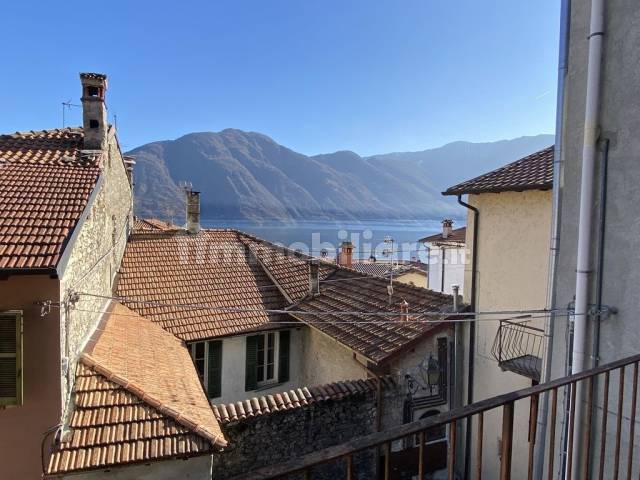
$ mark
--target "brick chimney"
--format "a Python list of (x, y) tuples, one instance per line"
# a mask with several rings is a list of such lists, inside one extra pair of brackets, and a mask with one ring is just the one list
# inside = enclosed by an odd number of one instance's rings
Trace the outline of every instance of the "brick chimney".
[(452, 232), (453, 220), (449, 219), (444, 219), (442, 222), (443, 229), (442, 234), (442, 239), (446, 239), (450, 236)]
[(342, 242), (338, 256), (338, 264), (346, 267), (351, 268), (352, 266), (353, 250), (354, 248), (352, 243), (348, 241)]
[(186, 228), (189, 233), (196, 234), (201, 230), (200, 221), (200, 192), (194, 191), (190, 189), (186, 189)]
[(108, 125), (107, 120), (107, 111), (105, 103), (105, 96), (107, 88), (107, 79), (106, 75), (98, 73), (80, 73), (80, 78), (82, 86), (82, 95), (81, 99), (83, 111), (84, 149), (91, 150), (101, 150), (106, 146)]

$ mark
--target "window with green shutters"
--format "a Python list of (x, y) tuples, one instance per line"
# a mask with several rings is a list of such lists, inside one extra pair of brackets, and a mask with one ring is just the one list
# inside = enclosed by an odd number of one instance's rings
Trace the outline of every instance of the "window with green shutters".
[(289, 376), (290, 331), (272, 332), (246, 337), (246, 361), (245, 390), (248, 391), (274, 384), (288, 382)]
[(222, 341), (206, 341), (204, 342), (197, 342), (190, 344), (191, 353), (197, 372), (202, 383), (209, 398), (216, 398), (221, 396), (222, 364)]
[(6, 311), (0, 313), (0, 405), (21, 405), (23, 400), (22, 349), (23, 318), (21, 311)]

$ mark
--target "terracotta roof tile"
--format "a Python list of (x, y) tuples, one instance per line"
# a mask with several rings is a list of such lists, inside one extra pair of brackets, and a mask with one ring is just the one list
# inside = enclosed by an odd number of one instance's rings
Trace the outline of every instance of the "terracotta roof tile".
[(55, 268), (60, 258), (66, 241), (75, 227), (101, 172), (97, 160), (82, 158), (81, 154), (83, 135), (82, 128), (61, 129), (0, 135), (0, 269)]
[[(302, 314), (290, 313), (295, 317), (322, 331), (375, 363), (383, 362), (420, 337), (439, 327), (438, 316), (431, 316), (432, 323), (426, 323), (427, 317), (423, 317), (421, 322), (401, 320), (399, 304), (406, 300), (414, 317), (424, 312), (437, 312), (449, 310), (453, 303), (452, 296), (398, 282), (394, 283), (394, 293), (390, 304), (387, 288), (390, 282), (383, 278), (363, 274), (351, 269), (321, 262), (320, 272), (321, 286), (319, 296), (308, 297), (308, 262), (311, 257), (300, 255), (251, 236), (243, 234), (251, 246), (252, 251), (260, 258), (262, 266), (270, 272), (272, 277), (295, 303), (289, 307), (291, 311), (303, 311), (309, 313)], [(398, 312), (398, 316), (375, 317), (356, 315), (335, 315), (324, 313), (328, 311)]]
[(553, 178), (553, 167), (554, 147), (551, 146), (500, 168), (449, 188), (442, 194), (449, 195), (511, 191), (519, 191), (535, 189), (547, 190), (552, 188)]
[(134, 221), (134, 225), (133, 227), (134, 233), (156, 232), (169, 231), (175, 231), (182, 230), (182, 228), (170, 222), (165, 222), (165, 221), (153, 218), (147, 219), (143, 219), (135, 216)]
[(148, 320), (141, 317), (120, 304), (115, 303), (89, 343), (78, 365), (76, 381), (73, 392), (75, 407), (70, 420), (71, 436), (56, 447), (49, 461), (48, 474), (55, 474), (172, 457), (183, 457), (206, 453), (227, 444), (203, 390), (188, 352), (183, 343)]
[[(221, 425), (245, 421), (251, 418), (259, 417), (281, 412), (285, 412), (300, 409), (312, 404), (330, 401), (338, 401), (353, 397), (377, 390), (377, 381), (373, 379), (360, 379), (358, 380), (347, 380), (330, 384), (292, 390), (278, 394), (252, 398), (242, 401), (229, 404), (219, 404), (213, 406), (214, 414)], [(392, 389), (398, 387), (392, 376), (382, 377), (382, 389)], [(281, 399), (279, 403), (275, 402), (275, 398)]]
[(459, 227), (461, 228), (453, 229), (451, 232), (447, 237), (448, 238), (443, 238), (442, 232), (429, 236), (423, 238), (418, 241), (421, 243), (466, 243), (466, 227)]
[[(292, 321), (289, 316), (273, 315), (262, 312), (240, 312), (216, 310), (216, 308), (283, 309), (288, 303), (262, 268), (248, 252), (238, 232), (227, 230), (204, 230), (194, 235), (181, 230), (174, 232), (136, 234), (132, 235), (127, 245), (121, 266), (116, 295), (129, 299), (124, 302), (133, 310), (157, 323), (166, 330), (186, 341), (192, 341), (246, 332), (269, 327), (270, 322), (284, 319)], [(138, 303), (137, 302), (157, 302), (173, 305), (196, 305), (199, 307), (187, 308)]]

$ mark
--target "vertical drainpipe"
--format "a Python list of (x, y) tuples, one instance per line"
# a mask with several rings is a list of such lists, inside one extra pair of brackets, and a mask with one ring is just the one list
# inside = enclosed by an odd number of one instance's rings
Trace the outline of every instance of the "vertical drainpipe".
[[(591, 266), (592, 226), (594, 191), (594, 178), (598, 131), (602, 59), (602, 50), (604, 31), (604, 0), (591, 0), (590, 32), (588, 39), (589, 48), (588, 57), (584, 128), (578, 233), (574, 335), (572, 354), (572, 373), (578, 373), (584, 370), (585, 366), (587, 343), (587, 328), (589, 309), (589, 286)], [(578, 386), (576, 397), (574, 423), (574, 443), (577, 447), (574, 455), (572, 470), (575, 479), (580, 475), (583, 452), (580, 447), (583, 432), (582, 423), (585, 413), (582, 400), (583, 387)]]
[[(460, 193), (457, 198), (458, 203), (474, 213), (473, 243), (471, 281), (471, 289), (469, 302), (472, 313), (476, 311), (476, 288), (477, 284), (476, 280), (477, 272), (478, 244), (479, 220), (479, 210), (475, 207), (463, 201)], [(469, 322), (468, 376), (467, 397), (467, 404), (473, 403), (474, 362), (475, 352), (475, 318)], [(470, 448), (471, 442), (471, 435), (472, 425), (469, 417), (466, 427), (465, 438), (464, 478), (469, 478), (471, 452)]]
[[(555, 321), (556, 297), (557, 260), (559, 255), (561, 203), (560, 187), (564, 168), (562, 161), (562, 144), (564, 119), (565, 87), (568, 70), (568, 59), (570, 24), (571, 0), (561, 0), (558, 72), (557, 89), (555, 144), (554, 146), (552, 216), (548, 270), (546, 306), (550, 313), (545, 322), (545, 352), (541, 383), (549, 382), (551, 375), (554, 325)], [(545, 460), (547, 432), (547, 421), (549, 397), (548, 393), (543, 393), (540, 398), (536, 433), (536, 455), (534, 463), (534, 480), (542, 480)]]

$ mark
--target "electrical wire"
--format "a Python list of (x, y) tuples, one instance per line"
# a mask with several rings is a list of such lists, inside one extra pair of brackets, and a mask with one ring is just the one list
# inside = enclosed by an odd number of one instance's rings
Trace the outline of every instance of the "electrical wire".
[[(270, 320), (260, 325), (291, 325), (298, 326), (302, 323), (312, 325), (398, 325), (399, 321), (395, 320), (362, 321), (342, 320), (343, 321), (330, 320), (276, 321)], [(545, 318), (549, 315), (528, 316), (524, 318), (521, 316), (516, 316), (504, 318), (490, 319), (440, 319), (420, 320), (416, 317), (420, 317), (423, 315), (409, 315), (411, 319), (405, 321), (409, 324), (433, 324), (454, 323), (478, 321), (495, 321), (532, 320)], [(121, 313), (117, 313), (107, 310), (98, 310), (74, 308), (74, 311), (98, 314), (107, 314), (117, 316), (131, 317), (131, 314)], [(163, 318), (156, 320), (151, 320), (156, 322), (179, 321), (182, 319), (170, 318)]]
[[(325, 315), (344, 316), (349, 315), (391, 317), (397, 317), (401, 313), (392, 311), (356, 311), (342, 310), (312, 311), (288, 309), (271, 309), (247, 307), (226, 307), (203, 304), (187, 304), (142, 300), (132, 298), (94, 294), (83, 292), (75, 292), (80, 296), (84, 296), (116, 301), (131, 304), (131, 303), (157, 307), (165, 307), (175, 309), (198, 310), (204, 310), (235, 313), (257, 313), (303, 315)], [(568, 310), (528, 309), (530, 310), (510, 310), (475, 312), (420, 311), (408, 314), (412, 316), (440, 316), (469, 317), (502, 315), (502, 316), (542, 315), (547, 316), (552, 313), (561, 314), (574, 313)]]

